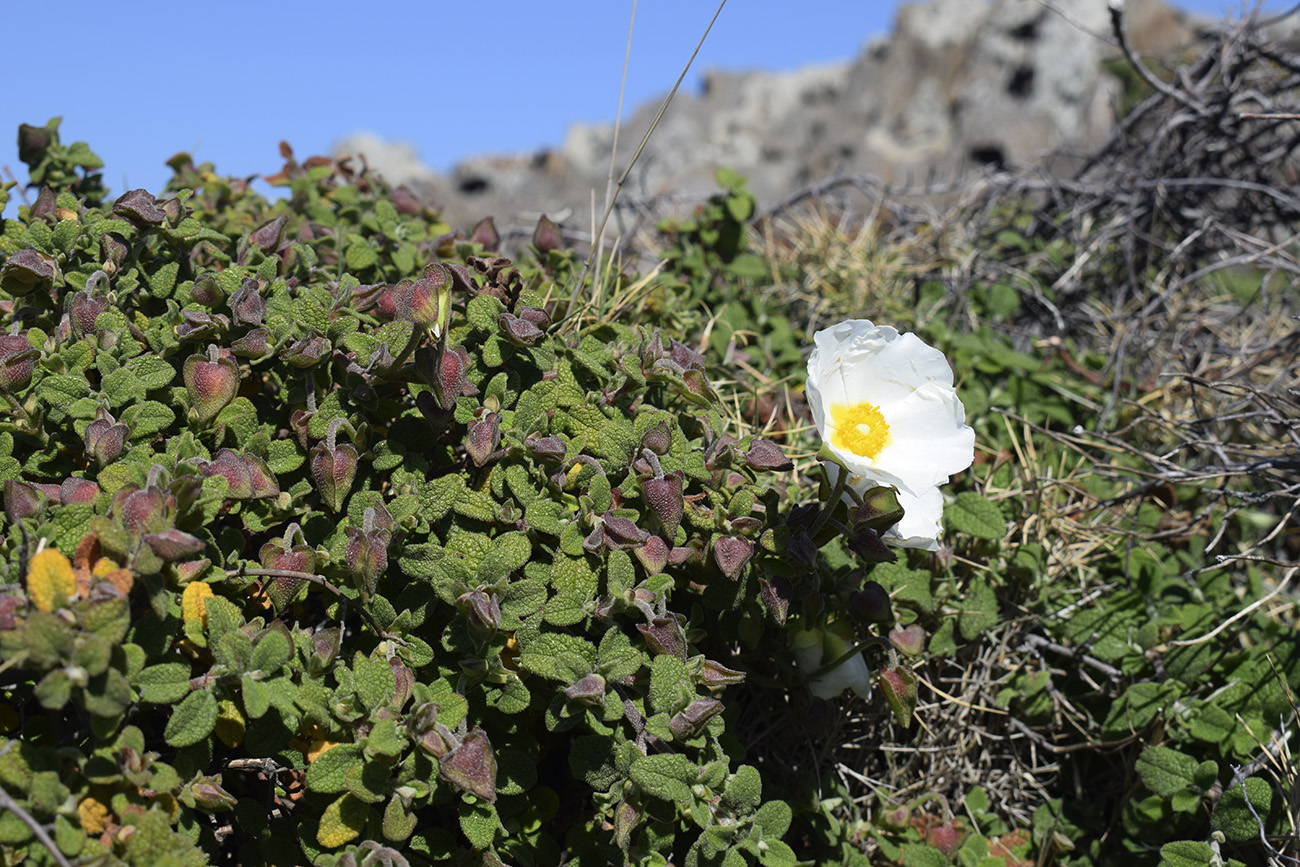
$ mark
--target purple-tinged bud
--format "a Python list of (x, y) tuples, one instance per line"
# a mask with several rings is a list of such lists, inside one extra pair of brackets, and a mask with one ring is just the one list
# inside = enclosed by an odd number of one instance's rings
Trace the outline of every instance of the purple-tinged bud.
[(889, 594), (878, 582), (870, 580), (865, 582), (862, 588), (851, 593), (848, 600), (849, 610), (856, 616), (871, 623), (884, 624), (893, 622), (894, 618)]
[(176, 334), (179, 340), (198, 340), (218, 338), (229, 330), (230, 324), (228, 318), (223, 314), (214, 314), (203, 311), (186, 310), (181, 313), (182, 321), (176, 328)]
[(876, 487), (863, 493), (863, 504), (858, 510), (854, 527), (864, 527), (880, 533), (892, 526), (902, 519), (904, 513), (898, 501), (896, 491), (887, 487)]
[(713, 551), (715, 561), (725, 576), (732, 581), (737, 580), (741, 571), (753, 555), (753, 544), (742, 537), (726, 536), (715, 536), (713, 543)]
[(746, 463), (752, 468), (757, 470), (778, 471), (785, 471), (793, 468), (793, 464), (775, 443), (764, 439), (754, 439), (751, 443), (749, 450), (743, 453)]
[(415, 680), (413, 673), (409, 667), (396, 656), (392, 656), (387, 660), (394, 677), (395, 685), (395, 694), (389, 705), (394, 709), (400, 711), (410, 698)]
[(907, 804), (903, 804), (891, 810), (882, 810), (878, 815), (876, 822), (884, 829), (895, 832), (906, 831), (911, 825), (911, 811)]
[(817, 544), (804, 532), (795, 532), (789, 536), (784, 554), (787, 559), (796, 566), (802, 568), (811, 568), (816, 564), (817, 550)]
[(230, 347), (234, 355), (243, 358), (256, 359), (263, 358), (271, 354), (273, 350), (270, 333), (267, 328), (259, 326), (251, 330), (233, 342)]
[(439, 776), (459, 789), (491, 803), (496, 801), (496, 785), (497, 763), (487, 736), (480, 728), (475, 727), (465, 737), (462, 742), (439, 760)]
[(415, 363), (417, 371), (432, 388), (437, 405), (444, 410), (454, 409), (458, 397), (467, 393), (478, 393), (476, 388), (471, 392), (466, 391), (469, 366), (469, 355), (464, 347), (459, 346), (436, 350), (425, 345), (417, 350), (415, 356)]
[(564, 690), (564, 694), (569, 700), (595, 707), (603, 707), (606, 693), (606, 681), (600, 674), (592, 673), (583, 677)]
[(476, 589), (465, 593), (457, 598), (458, 605), (467, 617), (471, 631), (478, 639), (485, 639), (497, 633), (500, 627), (502, 613), (496, 595), (486, 592), (481, 589)]
[(211, 565), (211, 560), (206, 557), (173, 565), (178, 583), (182, 586), (199, 579), (202, 575)]
[(225, 296), (214, 275), (209, 272), (201, 275), (195, 280), (190, 290), (190, 296), (193, 301), (206, 307), (211, 308), (218, 306), (224, 300)]
[(905, 728), (910, 725), (917, 702), (918, 693), (916, 676), (911, 670), (903, 666), (887, 666), (882, 667), (878, 681), (878, 685), (899, 724)]
[(311, 636), (311, 662), (313, 670), (322, 672), (330, 669), (340, 649), (341, 633), (339, 627), (330, 627), (316, 630)]
[(165, 514), (165, 501), (162, 491), (155, 487), (143, 489), (123, 488), (115, 493), (111, 509), (114, 514), (118, 516), (124, 528), (134, 537), (143, 533), (151, 523)]
[(391, 537), (390, 530), (382, 528), (376, 528), (368, 531), (360, 528), (348, 527), (346, 531), (348, 539), (345, 550), (345, 563), (349, 571), (357, 581), (358, 587), (368, 595), (373, 594), (379, 578), (386, 572), (388, 564), (388, 547)]
[(205, 477), (220, 475), (229, 482), (226, 496), (231, 499), (249, 499), (253, 497), (253, 483), (249, 468), (236, 452), (230, 449), (222, 448), (213, 459), (202, 466), (201, 471)]
[(296, 434), (299, 442), (304, 450), (310, 448), (310, 421), (316, 412), (297, 409), (291, 413), (289, 423), (290, 427)]
[(715, 661), (705, 658), (701, 674), (701, 681), (706, 688), (717, 692), (728, 686), (738, 684), (744, 681), (746, 676), (743, 672), (730, 669)]
[(326, 507), (331, 511), (337, 513), (341, 512), (354, 480), (358, 461), (358, 454), (354, 446), (348, 443), (341, 444), (332, 449), (324, 441), (312, 448), (310, 464), (312, 475), (316, 483), (317, 491)]
[(144, 541), (157, 556), (165, 561), (170, 562), (182, 559), (202, 552), (206, 546), (202, 540), (190, 534), (174, 528), (169, 528), (157, 533), (149, 533), (144, 535)]
[[(274, 539), (262, 545), (258, 557), (264, 568), (288, 572), (314, 573), (317, 565), (317, 553), (303, 542), (300, 526), (292, 523), (283, 537)], [(287, 576), (277, 576), (266, 588), (267, 594), (277, 612), (282, 611), (296, 599), (304, 584), (304, 579)], [(294, 545), (292, 540), (296, 534), (301, 544)], [(314, 653), (320, 648), (314, 643)]]
[(42, 219), (56, 214), (58, 210), (56, 193), (52, 188), (43, 186), (40, 190), (35, 201), (31, 207), (30, 213), (31, 217)]
[(19, 623), (15, 612), (26, 607), (27, 601), (25, 597), (15, 593), (0, 593), (0, 631), (7, 631), (15, 629)]
[(631, 519), (606, 512), (602, 517), (602, 522), (606, 543), (611, 549), (620, 550), (637, 547), (649, 540), (651, 534), (637, 526)]
[(287, 221), (287, 215), (281, 215), (264, 223), (251, 233), (248, 238), (250, 246), (256, 247), (266, 253), (270, 253), (279, 249), (283, 242), (285, 225)]
[(465, 442), (465, 448), (467, 453), (476, 466), (483, 466), (491, 457), (500, 443), (500, 417), (497, 413), (489, 411), (479, 420), (470, 425)]
[(60, 502), (66, 505), (93, 503), (100, 492), (100, 488), (97, 483), (83, 478), (72, 477), (65, 480), (60, 486)]
[(540, 253), (545, 254), (553, 250), (563, 249), (564, 243), (561, 229), (558, 225), (543, 214), (539, 220), (532, 236), (532, 244)]
[(641, 823), (642, 814), (638, 807), (627, 800), (622, 800), (616, 807), (613, 824), (615, 844), (624, 852), (628, 851), (631, 836)]
[(446, 329), (450, 313), (450, 298), (453, 279), (451, 271), (441, 263), (433, 262), (426, 266), (418, 280), (402, 280), (394, 290), (394, 307), (397, 318), (407, 320), (419, 325), (433, 325), (435, 335), (441, 335)]
[(206, 424), (215, 418), (236, 397), (240, 382), (239, 368), (227, 350), (220, 350), (214, 345), (209, 345), (207, 356), (196, 354), (189, 356), (184, 363), (182, 371), (191, 406), (194, 410), (199, 424)]
[(145, 228), (163, 223), (167, 215), (155, 205), (155, 196), (143, 189), (137, 189), (128, 192), (117, 199), (112, 206), (113, 213), (141, 228)]
[(242, 456), (242, 460), (249, 473), (249, 477), (251, 485), (251, 497), (255, 499), (263, 499), (279, 497), (280, 491), (278, 481), (265, 462), (261, 458), (247, 453)]
[[(393, 291), (394, 287), (389, 283), (359, 285), (352, 290), (351, 304), (356, 311), (361, 312), (371, 310), (386, 319), (392, 319), (393, 297)], [(386, 316), (380, 309), (386, 306), (388, 310)]]
[(510, 342), (518, 346), (529, 346), (533, 344), (544, 335), (543, 330), (535, 323), (518, 317), (510, 313), (502, 313), (499, 317), (499, 323), (507, 338)]
[(314, 366), (331, 352), (332, 347), (329, 341), (314, 331), (306, 337), (291, 341), (281, 349), (279, 354), (279, 358), (297, 369), (304, 369)]
[(706, 361), (705, 356), (673, 338), (670, 343), (670, 355), (673, 361), (684, 370), (702, 370)]
[(233, 319), (236, 324), (244, 325), (259, 326), (263, 324), (266, 306), (265, 301), (260, 293), (258, 281), (254, 278), (245, 278), (241, 283), (240, 288), (231, 296), (229, 306), (232, 312)]
[(236, 803), (236, 798), (226, 791), (221, 784), (221, 776), (203, 776), (189, 785), (189, 794), (194, 800), (196, 807), (207, 812), (224, 812), (232, 810)]
[(719, 397), (712, 388), (706, 376), (702, 370), (687, 370), (682, 376), (682, 382), (687, 396), (699, 405), (706, 406), (718, 403)]
[(101, 466), (110, 463), (121, 456), (130, 433), (129, 427), (116, 421), (107, 410), (101, 407), (97, 412), (97, 416), (86, 428), (83, 433), (83, 439), (87, 455), (94, 458)]
[(162, 210), (169, 224), (175, 226), (188, 214), (188, 210), (178, 198), (169, 198), (158, 203), (159, 208)]
[(125, 237), (115, 232), (107, 232), (100, 235), (99, 240), (100, 259), (105, 270), (111, 274), (116, 272), (125, 260), (130, 249)]
[(39, 350), (32, 346), (25, 334), (0, 334), (0, 391), (13, 392), (21, 390), (29, 383), (37, 361), (41, 354)]
[(642, 449), (648, 449), (658, 456), (662, 456), (670, 452), (672, 441), (672, 430), (666, 422), (662, 421), (647, 429), (642, 436), (640, 445)]
[(649, 575), (656, 575), (661, 573), (667, 565), (669, 554), (668, 544), (659, 536), (650, 536), (643, 545), (634, 549), (634, 553)]
[(673, 539), (682, 520), (684, 508), (683, 488), (684, 474), (680, 469), (659, 478), (647, 478), (640, 481), (642, 491), (647, 503), (658, 518), (666, 539)]
[(700, 698), (691, 702), (688, 707), (672, 716), (669, 722), (669, 727), (675, 740), (681, 741), (696, 737), (703, 731), (709, 722), (723, 711), (724, 707), (722, 703), (716, 699), (710, 698)]
[(24, 296), (53, 282), (58, 272), (57, 262), (53, 257), (33, 248), (27, 248), (16, 252), (9, 256), (4, 266), (0, 271), (0, 288), (16, 297)]
[(22, 519), (35, 516), (41, 513), (50, 498), (33, 485), (14, 479), (6, 479), (4, 485), (5, 513), (10, 523), (16, 523)]
[(536, 459), (551, 462), (562, 460), (567, 452), (566, 444), (555, 435), (542, 436), (536, 433), (531, 433), (525, 440), (525, 448), (530, 455)]
[(110, 305), (107, 297), (93, 297), (90, 292), (84, 290), (74, 294), (71, 299), (69, 309), (74, 338), (79, 339), (95, 333), (95, 327), (98, 317), (108, 309)]
[(770, 579), (760, 578), (760, 595), (764, 605), (775, 623), (779, 626), (784, 626), (787, 620), (790, 603), (793, 595), (793, 587), (787, 578), (778, 575)]
[(516, 308), (515, 313), (520, 320), (530, 322), (542, 329), (547, 328), (551, 323), (551, 318), (547, 312), (543, 309), (520, 304)]
[(469, 239), (471, 243), (481, 245), (484, 251), (497, 251), (500, 247), (501, 241), (500, 236), (491, 217), (487, 217), (478, 222), (471, 231)]
[(895, 628), (889, 632), (888, 639), (894, 648), (905, 655), (913, 657), (919, 656), (924, 652), (925, 642), (925, 631), (919, 624), (914, 624), (905, 628)]
[(419, 198), (406, 185), (400, 185), (389, 194), (389, 200), (399, 214), (410, 216), (424, 214), (425, 207)]
[(668, 565), (679, 566), (689, 562), (701, 566), (705, 561), (705, 543), (699, 539), (691, 539), (683, 546), (677, 546), (669, 550)]
[(847, 534), (846, 541), (850, 549), (864, 562), (873, 564), (894, 562), (897, 556), (892, 549), (883, 542), (877, 532), (862, 524), (857, 524), (854, 529)]
[(648, 647), (655, 654), (666, 654), (674, 656), (680, 660), (685, 661), (687, 647), (684, 633), (678, 619), (671, 617), (655, 617), (650, 625), (638, 624), (637, 629), (641, 632)]

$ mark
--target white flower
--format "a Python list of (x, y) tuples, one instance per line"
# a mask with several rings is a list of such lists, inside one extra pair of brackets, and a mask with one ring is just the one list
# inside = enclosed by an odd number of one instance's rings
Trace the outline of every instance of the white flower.
[[(808, 361), (807, 399), (821, 438), (850, 472), (848, 485), (859, 494), (878, 485), (894, 486), (906, 517), (884, 535), (886, 540), (909, 547), (937, 550), (943, 502), (938, 486), (973, 463), (974, 431), (965, 424), (965, 410), (955, 391), (951, 369), (942, 353), (912, 334), (863, 320), (847, 320), (814, 335), (815, 347)], [(833, 480), (839, 467), (830, 465)]]
[[(807, 675), (843, 656), (853, 645), (852, 632), (840, 622), (830, 624), (825, 630), (817, 628), (795, 632), (792, 638), (792, 646), (797, 668)], [(808, 681), (808, 687), (814, 696), (826, 700), (836, 698), (846, 689), (851, 689), (862, 698), (869, 701), (872, 696), (871, 676), (863, 655), (859, 652), (849, 657), (832, 669)]]

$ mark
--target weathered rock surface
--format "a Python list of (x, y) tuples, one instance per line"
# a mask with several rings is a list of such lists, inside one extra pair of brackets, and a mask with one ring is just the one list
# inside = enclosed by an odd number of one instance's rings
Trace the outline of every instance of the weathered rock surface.
[[(698, 97), (679, 93), (632, 173), (624, 198), (679, 194), (702, 198), (714, 189), (713, 172), (724, 165), (747, 176), (762, 205), (774, 204), (801, 187), (836, 172), (863, 172), (898, 185), (952, 177), (975, 166), (1038, 163), (1062, 171), (1069, 161), (1045, 165), (1046, 156), (1063, 148), (1085, 149), (1100, 142), (1113, 126), (1120, 85), (1102, 66), (1118, 50), (1111, 45), (1107, 4), (1101, 0), (992, 0), (932, 0), (900, 6), (890, 38), (871, 42), (852, 63), (808, 68), (788, 73), (708, 72)], [(494, 216), (500, 226), (531, 225), (542, 212), (582, 230), (589, 226), (591, 191), (603, 202), (614, 128), (610, 125), (574, 125), (559, 148), (522, 155), (477, 157), (461, 162), (448, 177), (421, 167), (409, 147), (359, 137), (340, 142), (338, 153), (365, 153), (372, 166), (438, 204), (454, 225), (468, 226), (483, 216)], [(1127, 0), (1125, 19), (1131, 42), (1139, 52), (1165, 53), (1192, 38), (1191, 21), (1159, 0)], [(616, 166), (623, 170), (658, 108), (657, 100), (638, 109), (620, 132)]]

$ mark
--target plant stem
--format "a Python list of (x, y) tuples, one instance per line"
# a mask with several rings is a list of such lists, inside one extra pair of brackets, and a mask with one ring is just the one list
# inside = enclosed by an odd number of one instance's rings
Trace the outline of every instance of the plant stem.
[(73, 867), (42, 825), (29, 813), (4, 789), (0, 787), (0, 810), (6, 810), (13, 813), (22, 823), (28, 827), (39, 842), (46, 847), (54, 861), (61, 867)]

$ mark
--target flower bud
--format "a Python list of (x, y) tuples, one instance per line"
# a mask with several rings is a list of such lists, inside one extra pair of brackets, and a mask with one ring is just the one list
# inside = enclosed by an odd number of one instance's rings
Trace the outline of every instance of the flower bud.
[(563, 459), (567, 451), (566, 444), (555, 435), (540, 436), (536, 433), (531, 433), (525, 440), (525, 448), (530, 456), (540, 460), (551, 461)]
[(338, 627), (330, 627), (316, 630), (311, 636), (311, 653), (310, 666), (312, 671), (317, 673), (327, 671), (331, 668), (340, 648), (341, 632)]
[(684, 499), (683, 495), (684, 475), (683, 471), (677, 470), (657, 478), (645, 478), (640, 481), (642, 491), (647, 503), (655, 513), (666, 539), (672, 540), (675, 536), (682, 519), (684, 508)]
[(560, 227), (546, 216), (542, 215), (537, 224), (532, 237), (532, 244), (543, 255), (553, 250), (563, 249), (564, 243)]
[(265, 301), (259, 291), (258, 281), (254, 278), (245, 278), (241, 283), (240, 288), (231, 296), (229, 305), (232, 312), (233, 320), (236, 324), (258, 326), (262, 325), (265, 314)]
[(232, 343), (230, 348), (234, 355), (242, 358), (259, 359), (270, 355), (273, 350), (270, 333), (267, 328), (260, 326), (252, 329)]
[(603, 707), (606, 693), (606, 681), (600, 674), (592, 673), (583, 677), (565, 689), (564, 694), (569, 700), (594, 707)]
[(675, 617), (655, 617), (650, 625), (638, 624), (637, 629), (641, 632), (648, 647), (653, 654), (668, 654), (676, 657), (680, 660), (685, 661), (687, 648), (685, 636), (680, 623)]
[(130, 430), (126, 425), (116, 422), (110, 413), (101, 407), (98, 411), (96, 419), (88, 425), (83, 433), (83, 439), (87, 455), (93, 458), (102, 466), (116, 460), (123, 452)]
[(155, 196), (143, 189), (138, 189), (127, 192), (117, 199), (112, 206), (112, 210), (115, 215), (123, 218), (140, 228), (145, 228), (162, 224), (166, 218), (166, 214), (155, 205)]
[(506, 312), (499, 315), (499, 323), (507, 338), (513, 344), (519, 346), (530, 346), (545, 334), (535, 322), (520, 318), (510, 313)]
[(488, 593), (481, 589), (476, 589), (463, 594), (457, 598), (458, 605), (467, 616), (471, 632), (479, 639), (486, 639), (499, 631), (501, 620), (501, 610), (496, 595)]
[(495, 451), (500, 442), (500, 417), (497, 413), (488, 411), (483, 418), (471, 424), (466, 437), (465, 446), (467, 453), (476, 466), (483, 466), (490, 458)]
[(93, 503), (100, 492), (100, 488), (97, 483), (83, 478), (72, 477), (65, 480), (60, 486), (60, 500), (62, 504), (71, 505)]
[(460, 789), (492, 804), (496, 799), (497, 763), (486, 734), (476, 726), (465, 737), (462, 742), (439, 760), (439, 777)]
[(331, 511), (337, 513), (341, 512), (354, 480), (358, 461), (358, 453), (353, 445), (346, 443), (330, 448), (326, 442), (322, 442), (313, 447), (311, 455), (311, 471), (316, 484), (317, 491), (326, 507)]
[(858, 510), (854, 527), (866, 527), (880, 534), (897, 523), (904, 517), (904, 511), (899, 504), (896, 492), (891, 488), (880, 486), (864, 492), (862, 505)]
[(723, 703), (713, 698), (700, 698), (691, 702), (687, 708), (673, 715), (669, 721), (669, 727), (673, 734), (675, 740), (681, 741), (696, 737), (704, 730), (709, 721), (721, 713), (724, 708)]
[(418, 373), (432, 388), (437, 405), (444, 410), (454, 409), (458, 397), (466, 392), (469, 357), (465, 347), (440, 347), (436, 350), (425, 345), (415, 352), (415, 364)]
[[(391, 534), (388, 529), (378, 528), (367, 530), (348, 526), (346, 530), (348, 540), (345, 549), (345, 563), (349, 571), (357, 581), (358, 586), (367, 594), (372, 594), (380, 577), (387, 571), (388, 561), (388, 550)], [(367, 514), (373, 510), (367, 509)]]
[(17, 523), (20, 519), (36, 516), (44, 509), (50, 498), (41, 491), (31, 484), (14, 479), (6, 479), (4, 485), (5, 514), (11, 523)]
[(221, 784), (221, 776), (202, 776), (189, 785), (189, 794), (193, 799), (197, 808), (209, 812), (225, 812), (233, 809), (236, 803), (236, 798), (226, 791)]
[(220, 475), (228, 481), (226, 496), (231, 499), (248, 499), (253, 497), (253, 485), (251, 475), (247, 466), (233, 450), (223, 447), (212, 460), (202, 465), (201, 471), (205, 477)]
[(0, 391), (13, 392), (19, 391), (29, 383), (37, 361), (41, 354), (39, 350), (32, 346), (25, 334), (0, 334)]
[(387, 660), (394, 677), (395, 685), (395, 691), (394, 696), (390, 703), (391, 707), (400, 711), (412, 694), (415, 677), (410, 668), (398, 657), (392, 656)]
[(271, 253), (279, 249), (283, 242), (285, 226), (288, 218), (283, 214), (266, 222), (249, 234), (248, 241), (250, 246), (255, 247), (266, 253)]
[(757, 470), (784, 471), (792, 469), (794, 465), (784, 454), (778, 446), (770, 441), (762, 439), (754, 439), (751, 443), (749, 450), (743, 453), (746, 463), (752, 468)]
[(193, 301), (206, 307), (211, 308), (218, 306), (224, 300), (225, 296), (214, 275), (210, 272), (203, 273), (195, 280), (190, 289), (190, 296)]
[(715, 661), (705, 658), (701, 673), (701, 682), (710, 690), (719, 691), (728, 686), (738, 684), (744, 681), (746, 676), (743, 672), (730, 669)]
[(183, 366), (183, 380), (199, 424), (206, 424), (214, 419), (226, 405), (232, 402), (238, 391), (240, 380), (239, 369), (228, 350), (220, 350), (214, 345), (209, 345), (207, 356), (195, 354), (186, 359)]
[(164, 561), (171, 562), (202, 552), (206, 546), (203, 540), (173, 527), (165, 529), (161, 532), (145, 534), (144, 541), (155, 554)]
[(665, 421), (661, 421), (645, 431), (642, 436), (640, 445), (642, 449), (648, 449), (659, 457), (669, 453), (672, 443), (672, 434), (669, 426)]
[(642, 564), (648, 574), (653, 575), (660, 574), (668, 564), (669, 548), (666, 542), (660, 536), (649, 536), (643, 545), (634, 549), (634, 553)]
[(0, 288), (16, 297), (24, 296), (41, 287), (50, 285), (54, 280), (58, 272), (57, 262), (53, 257), (33, 248), (27, 248), (11, 254), (0, 271)]
[(888, 638), (892, 646), (901, 653), (913, 657), (919, 656), (924, 652), (925, 640), (925, 631), (919, 624), (914, 624), (905, 628), (897, 628), (889, 632)]
[(487, 217), (478, 222), (471, 231), (469, 239), (470, 243), (480, 245), (484, 251), (497, 251), (500, 247), (501, 241), (500, 236), (491, 217)]
[(123, 527), (133, 536), (138, 536), (144, 532), (152, 522), (164, 516), (166, 504), (162, 491), (155, 486), (144, 489), (126, 487), (119, 489), (114, 495), (110, 510), (120, 521)]
[(431, 325), (435, 336), (441, 336), (446, 330), (450, 315), (450, 300), (453, 277), (451, 271), (441, 263), (433, 262), (426, 266), (418, 280), (402, 280), (394, 290), (394, 307), (397, 318), (408, 320), (418, 325)]
[(329, 341), (314, 331), (309, 333), (307, 337), (291, 341), (281, 349), (279, 354), (279, 358), (297, 369), (305, 369), (315, 365), (329, 354), (332, 348)]
[(740, 537), (719, 535), (714, 537), (713, 544), (713, 551), (715, 561), (725, 576), (732, 581), (737, 580), (743, 568), (753, 556), (753, 544), (746, 539)]
[(889, 594), (877, 581), (868, 580), (862, 588), (851, 593), (848, 602), (850, 611), (855, 615), (871, 623), (884, 624), (892, 623), (894, 619)]
[(788, 612), (794, 589), (788, 579), (783, 576), (777, 575), (770, 580), (766, 578), (760, 578), (760, 596), (764, 605), (778, 626), (783, 626), (788, 618)]
[(917, 702), (917, 679), (910, 669), (899, 665), (887, 665), (881, 669), (878, 684), (900, 726), (905, 728), (910, 725)]
[(129, 252), (129, 245), (123, 236), (115, 232), (104, 232), (99, 238), (100, 258), (104, 269), (111, 274), (116, 272), (125, 260)]
[(849, 548), (864, 562), (873, 564), (894, 562), (897, 558), (893, 550), (884, 543), (876, 531), (858, 523), (847, 535), (846, 540)]

